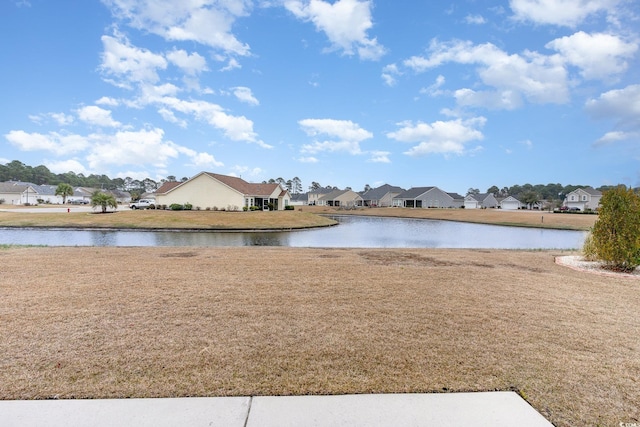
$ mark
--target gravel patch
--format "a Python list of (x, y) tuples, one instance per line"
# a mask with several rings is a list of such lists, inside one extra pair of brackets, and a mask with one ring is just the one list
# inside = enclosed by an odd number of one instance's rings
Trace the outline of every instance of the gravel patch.
[(616, 277), (625, 277), (640, 278), (640, 268), (636, 268), (635, 272), (628, 273), (616, 272), (608, 270), (604, 268), (604, 263), (599, 261), (591, 261), (585, 260), (583, 256), (559, 256), (555, 258), (556, 264), (568, 267), (580, 271), (584, 271), (597, 274)]

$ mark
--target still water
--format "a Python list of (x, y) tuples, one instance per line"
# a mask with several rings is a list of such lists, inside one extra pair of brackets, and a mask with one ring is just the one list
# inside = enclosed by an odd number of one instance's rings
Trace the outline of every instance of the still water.
[(98, 230), (24, 229), (0, 228), (0, 244), (44, 245), (51, 246), (274, 246), (339, 248), (343, 247), (372, 248), (484, 248), (507, 249), (576, 249), (582, 247), (587, 232), (498, 226), (435, 220), (361, 217), (354, 216), (332, 216), (339, 222), (337, 226), (311, 230), (278, 232), (202, 232)]

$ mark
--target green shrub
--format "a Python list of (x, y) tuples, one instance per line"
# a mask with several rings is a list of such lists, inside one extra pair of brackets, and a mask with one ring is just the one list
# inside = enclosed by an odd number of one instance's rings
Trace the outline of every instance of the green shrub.
[(284, 210), (295, 210), (295, 207), (292, 205), (289, 205), (285, 206)]
[(184, 206), (181, 204), (174, 203), (169, 206), (170, 209), (175, 211), (179, 210), (183, 210)]
[(586, 252), (594, 253), (595, 257), (604, 262), (606, 268), (619, 271), (633, 271), (640, 263), (640, 197), (634, 191), (623, 186), (618, 187), (605, 192), (600, 200), (599, 217), (591, 231), (590, 243), (587, 239), (588, 245), (593, 245), (593, 249), (587, 247)]
[(595, 261), (598, 259), (595, 245), (593, 241), (593, 237), (590, 233), (585, 240), (582, 250), (583, 255), (586, 260), (591, 261)]
[(186, 203), (183, 205), (183, 209), (186, 210), (192, 210), (193, 207), (192, 204), (188, 203)]
[(244, 212), (246, 212), (250, 209), (249, 208), (248, 206), (244, 206), (243, 209)]

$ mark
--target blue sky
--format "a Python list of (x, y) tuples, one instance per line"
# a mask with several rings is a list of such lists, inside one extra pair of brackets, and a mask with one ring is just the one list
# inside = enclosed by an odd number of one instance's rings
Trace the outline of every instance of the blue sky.
[(72, 172), (138, 179), (192, 176), (203, 171), (239, 176), (250, 182), (299, 176), (305, 189), (313, 182), (357, 190), (386, 183), (405, 187), (435, 185), (447, 191), (465, 194), (467, 189), (532, 184), (640, 185), (640, 2), (620, 0), (536, 0), (432, 2), (341, 0), (92, 0), (3, 0), (0, 4), (0, 93), (0, 163), (18, 160), (32, 166), (43, 164), (55, 173)]

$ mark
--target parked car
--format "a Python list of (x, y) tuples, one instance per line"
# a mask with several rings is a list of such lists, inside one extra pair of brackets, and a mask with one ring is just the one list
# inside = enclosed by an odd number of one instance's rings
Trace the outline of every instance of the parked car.
[(133, 202), (128, 206), (133, 210), (138, 209), (142, 209), (155, 208), (155, 205), (153, 200), (149, 199), (140, 199), (139, 201)]

